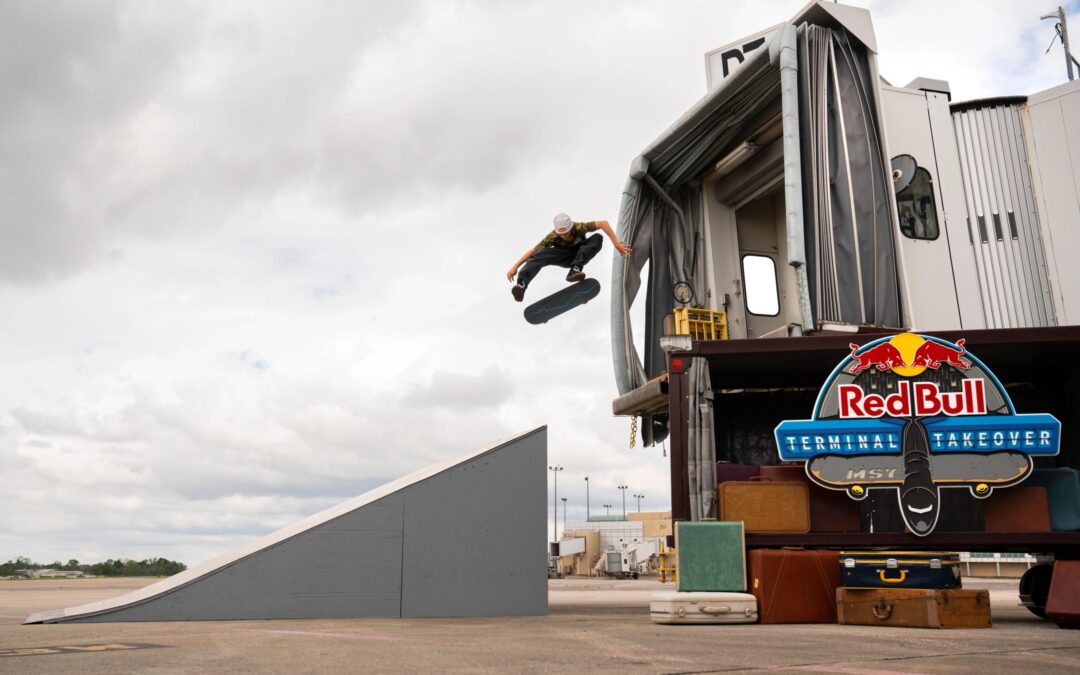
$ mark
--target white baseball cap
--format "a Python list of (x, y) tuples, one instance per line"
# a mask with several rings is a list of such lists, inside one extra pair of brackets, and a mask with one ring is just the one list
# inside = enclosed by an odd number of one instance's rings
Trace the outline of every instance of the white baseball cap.
[(553, 220), (555, 231), (560, 234), (568, 232), (572, 228), (573, 223), (569, 215), (562, 213), (558, 213)]

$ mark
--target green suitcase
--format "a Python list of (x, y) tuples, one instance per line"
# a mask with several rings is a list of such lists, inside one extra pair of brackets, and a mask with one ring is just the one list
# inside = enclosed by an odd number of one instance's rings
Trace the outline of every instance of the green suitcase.
[(745, 543), (742, 522), (705, 521), (685, 522), (676, 522), (675, 530), (677, 561), (677, 591), (717, 591), (746, 592)]

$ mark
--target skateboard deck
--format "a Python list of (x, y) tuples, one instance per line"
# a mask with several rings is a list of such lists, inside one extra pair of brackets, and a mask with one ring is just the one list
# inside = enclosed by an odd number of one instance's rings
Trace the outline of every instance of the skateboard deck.
[(534, 325), (543, 323), (589, 301), (598, 295), (601, 287), (599, 282), (595, 279), (588, 278), (572, 284), (546, 297), (539, 300), (525, 308), (524, 315), (527, 322)]

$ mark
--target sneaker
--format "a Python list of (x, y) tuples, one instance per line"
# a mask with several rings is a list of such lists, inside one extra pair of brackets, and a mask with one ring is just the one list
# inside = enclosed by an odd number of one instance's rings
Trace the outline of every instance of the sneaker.
[(515, 283), (512, 288), (512, 294), (516, 302), (521, 302), (523, 299), (525, 291), (525, 287), (519, 283)]
[(580, 267), (575, 266), (570, 268), (570, 270), (565, 279), (570, 282), (575, 282), (584, 280), (587, 277)]

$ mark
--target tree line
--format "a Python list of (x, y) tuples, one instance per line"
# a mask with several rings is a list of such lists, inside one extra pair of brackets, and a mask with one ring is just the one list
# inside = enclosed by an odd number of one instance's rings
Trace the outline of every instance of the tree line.
[(87, 564), (72, 559), (65, 563), (57, 561), (50, 564), (36, 563), (25, 557), (19, 557), (0, 564), (0, 576), (15, 576), (16, 570), (29, 569), (53, 569), (69, 571), (80, 571), (89, 575), (118, 577), (127, 576), (170, 576), (186, 569), (186, 564), (162, 558), (150, 558), (139, 561), (124, 559), (110, 559), (103, 562)]

